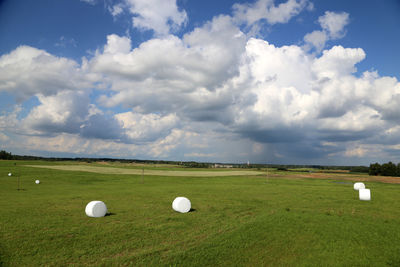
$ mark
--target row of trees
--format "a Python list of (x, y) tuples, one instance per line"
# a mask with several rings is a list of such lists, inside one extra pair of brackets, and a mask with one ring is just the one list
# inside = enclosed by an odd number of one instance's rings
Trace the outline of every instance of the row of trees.
[(12, 154), (3, 150), (1, 150), (0, 153), (0, 159), (6, 160), (10, 160), (14, 159)]
[(34, 156), (18, 155), (14, 155), (11, 153), (4, 150), (1, 150), (0, 153), (0, 160), (40, 160), (45, 158)]
[(397, 165), (391, 162), (389, 162), (382, 164), (382, 165), (378, 163), (370, 164), (369, 171), (369, 175), (373, 175), (378, 176), (376, 175), (387, 176), (400, 176), (400, 163), (397, 164)]

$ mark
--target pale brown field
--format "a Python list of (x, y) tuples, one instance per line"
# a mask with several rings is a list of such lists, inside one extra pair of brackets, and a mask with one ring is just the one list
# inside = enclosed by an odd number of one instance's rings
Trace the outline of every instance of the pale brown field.
[[(270, 170), (267, 175), (266, 170), (236, 169), (232, 170), (212, 169), (196, 169), (168, 170), (164, 169), (169, 165), (163, 164), (158, 165), (152, 164), (110, 164), (106, 162), (96, 162), (100, 165), (108, 166), (107, 167), (99, 166), (92, 166), (85, 163), (69, 165), (24, 165), (30, 167), (44, 168), (68, 171), (79, 171), (95, 173), (108, 174), (137, 175), (142, 175), (142, 168), (125, 168), (131, 166), (140, 167), (144, 167), (144, 175), (164, 176), (193, 177), (212, 177), (235, 176), (263, 176), (269, 178), (296, 179), (323, 179), (340, 180), (356, 182), (379, 182), (395, 184), (400, 184), (400, 177), (374, 176), (370, 176), (367, 174), (353, 174), (346, 171), (333, 171), (335, 172), (317, 171), (309, 173), (305, 172), (287, 171), (289, 172)], [(154, 169), (146, 169), (146, 167), (156, 167), (165, 168), (160, 170)], [(180, 166), (172, 166), (176, 168)]]
[[(214, 171), (198, 169), (194, 171), (192, 170), (184, 170), (180, 171), (174, 170), (154, 170), (144, 169), (144, 175), (167, 176), (180, 176), (203, 177), (232, 176), (245, 176), (262, 175), (266, 172), (247, 170)], [(116, 174), (137, 175), (141, 175), (143, 170), (139, 169), (120, 168), (112, 167), (89, 166), (87, 165), (26, 165), (24, 166), (32, 167), (52, 169), (70, 171), (80, 171), (97, 173), (108, 174)]]
[(379, 182), (395, 184), (400, 184), (400, 177), (378, 176), (370, 176), (367, 174), (352, 174), (348, 172), (342, 171), (344, 172), (337, 172), (332, 173), (322, 172), (304, 173), (284, 172), (273, 173), (269, 175), (269, 177), (293, 179), (305, 179), (303, 178), (320, 179), (343, 180), (357, 182), (355, 181), (366, 182)]

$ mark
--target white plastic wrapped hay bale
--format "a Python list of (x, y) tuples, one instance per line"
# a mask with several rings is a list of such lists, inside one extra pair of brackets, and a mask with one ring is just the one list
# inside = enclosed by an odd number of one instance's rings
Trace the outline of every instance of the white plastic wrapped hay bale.
[(88, 203), (85, 209), (86, 215), (90, 217), (103, 217), (105, 216), (107, 212), (107, 208), (104, 202), (100, 201), (92, 201)]
[(36, 180), (35, 182), (36, 184), (40, 184), (40, 180)]
[(176, 197), (172, 204), (173, 211), (174, 210), (181, 213), (185, 213), (189, 212), (191, 208), (191, 204), (190, 200), (185, 197)]
[(371, 196), (370, 189), (360, 189), (359, 192), (359, 199), (365, 201), (369, 201), (371, 200)]
[(354, 190), (359, 191), (361, 189), (365, 189), (365, 184), (361, 182), (358, 182), (354, 184)]
[(12, 173), (8, 173), (8, 176), (12, 176)]

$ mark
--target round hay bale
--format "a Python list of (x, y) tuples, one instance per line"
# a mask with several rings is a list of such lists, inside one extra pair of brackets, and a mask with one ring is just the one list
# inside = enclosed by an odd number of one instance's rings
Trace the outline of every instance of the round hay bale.
[(12, 173), (8, 173), (8, 176), (12, 176)]
[(103, 217), (105, 216), (107, 212), (107, 208), (104, 202), (100, 201), (92, 201), (88, 203), (85, 209), (86, 215), (90, 217)]
[(354, 184), (354, 190), (356, 190), (357, 191), (361, 189), (365, 189), (365, 184), (361, 182), (358, 182)]
[(36, 184), (40, 184), (40, 180), (36, 180), (35, 182)]
[(172, 208), (176, 211), (181, 213), (185, 213), (189, 212), (191, 208), (191, 204), (190, 200), (185, 197), (176, 197), (172, 204)]
[(359, 199), (365, 201), (369, 201), (371, 200), (371, 196), (370, 189), (360, 189), (359, 192)]

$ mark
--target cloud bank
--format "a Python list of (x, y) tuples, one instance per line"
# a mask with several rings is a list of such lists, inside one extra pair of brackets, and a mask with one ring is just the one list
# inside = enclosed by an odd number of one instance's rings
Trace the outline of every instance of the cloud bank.
[[(260, 0), (252, 4), (234, 4), (232, 16), (220, 15), (180, 37), (171, 34), (176, 28), (184, 25), (187, 18), (186, 11), (178, 9), (175, 1), (149, 1), (127, 0), (121, 6), (131, 13), (134, 27), (154, 31), (154, 37), (133, 48), (131, 37), (109, 34), (104, 45), (91, 57), (78, 62), (71, 59), (55, 56), (37, 48), (22, 46), (0, 57), (0, 91), (13, 95), (21, 102), (35, 97), (39, 104), (31, 108), (26, 116), (21, 116), (21, 107), (17, 106), (12, 112), (0, 115), (0, 140), (8, 141), (7, 146), (34, 151), (46, 150), (55, 153), (75, 153), (95, 156), (164, 158), (178, 160), (230, 161), (241, 162), (252, 161), (267, 162), (342, 164), (349, 159), (365, 164), (375, 156), (389, 158), (400, 153), (400, 83), (395, 77), (381, 77), (375, 70), (357, 74), (357, 64), (367, 56), (363, 48), (348, 48), (338, 45), (325, 49), (327, 41), (345, 37), (349, 17), (347, 13), (326, 12), (318, 20), (321, 29), (304, 36), (304, 43), (278, 47), (260, 38), (250, 38), (241, 24), (251, 25), (263, 19), (269, 24), (286, 23), (309, 5), (308, 1), (288, 1), (276, 6), (271, 0)], [(123, 11), (113, 8), (115, 15)]]

